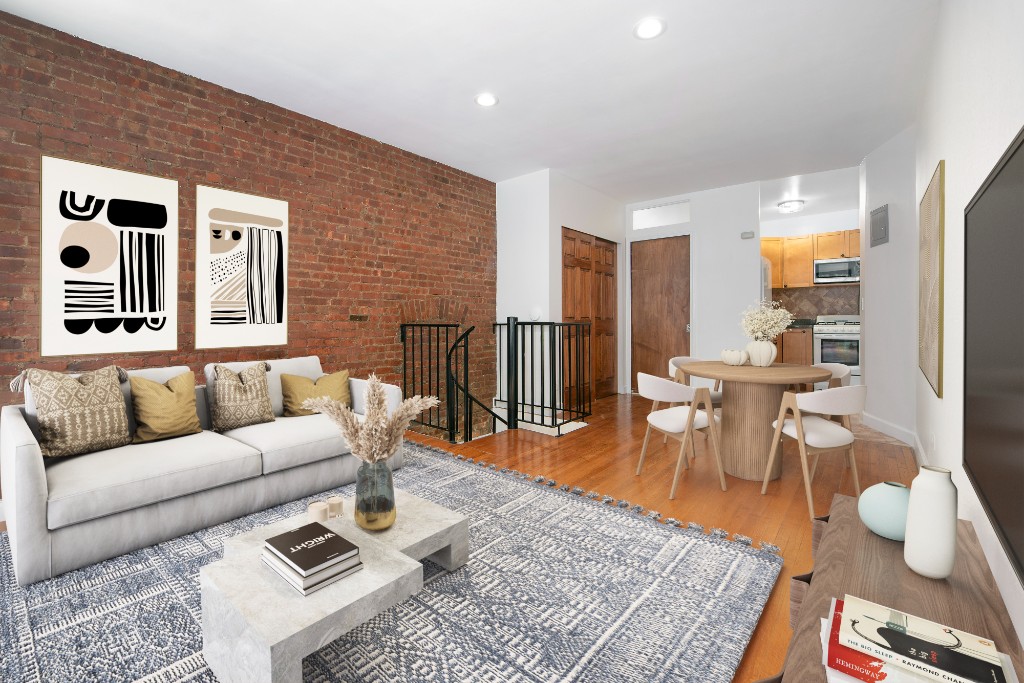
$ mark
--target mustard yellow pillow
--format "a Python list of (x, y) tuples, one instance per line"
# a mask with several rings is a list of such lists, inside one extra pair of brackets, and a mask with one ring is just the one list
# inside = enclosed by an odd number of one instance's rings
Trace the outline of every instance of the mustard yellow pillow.
[(195, 393), (195, 380), (193, 372), (189, 371), (170, 379), (163, 384), (145, 378), (134, 376), (129, 377), (131, 389), (133, 411), (137, 427), (132, 443), (137, 444), (202, 432), (202, 428), (196, 412)]
[(326, 396), (347, 405), (351, 404), (349, 385), (349, 373), (346, 369), (332, 374), (322, 376), (314, 382), (307, 377), (285, 374), (280, 374), (283, 397), (283, 417), (289, 417), (310, 415), (315, 413), (302, 408), (302, 404), (306, 399)]

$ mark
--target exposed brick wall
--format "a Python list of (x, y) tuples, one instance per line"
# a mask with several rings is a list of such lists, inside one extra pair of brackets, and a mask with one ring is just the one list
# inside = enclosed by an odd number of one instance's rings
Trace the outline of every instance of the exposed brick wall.
[[(399, 149), (189, 76), (0, 12), (0, 354), (0, 404), (20, 403), (21, 395), (7, 391), (7, 381), (27, 366), (76, 371), (115, 363), (125, 367), (188, 365), (199, 375), (206, 362), (317, 354), (327, 370), (348, 368), (358, 377), (375, 370), (386, 382), (401, 380), (402, 349), (398, 338), (403, 306), (408, 301), (450, 300), (466, 306), (464, 323), (479, 328), (474, 337), (473, 391), (486, 401), (494, 392), (494, 345), (490, 325), (495, 314), (496, 258), (495, 184)], [(178, 350), (174, 352), (39, 358), (39, 157), (44, 154), (175, 179), (179, 185)], [(289, 346), (196, 351), (194, 345), (195, 185), (201, 184), (284, 200), (289, 202)]]

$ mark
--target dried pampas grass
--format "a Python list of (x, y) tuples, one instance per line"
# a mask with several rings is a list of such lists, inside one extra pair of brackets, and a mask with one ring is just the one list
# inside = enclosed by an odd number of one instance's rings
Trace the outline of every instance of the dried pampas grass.
[(336, 423), (355, 456), (370, 464), (390, 458), (402, 444), (404, 433), (411, 421), (422, 412), (440, 404), (436, 397), (414, 396), (403, 401), (389, 418), (387, 412), (386, 397), (381, 381), (375, 374), (370, 374), (366, 391), (366, 409), (365, 418), (361, 423), (350, 407), (327, 397), (306, 399), (303, 403), (303, 408), (324, 414)]

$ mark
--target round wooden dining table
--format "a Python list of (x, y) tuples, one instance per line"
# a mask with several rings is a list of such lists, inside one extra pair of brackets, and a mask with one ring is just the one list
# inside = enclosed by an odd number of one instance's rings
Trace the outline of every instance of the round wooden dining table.
[[(761, 481), (764, 476), (774, 431), (772, 425), (777, 418), (785, 388), (791, 384), (810, 384), (829, 380), (833, 376), (829, 370), (811, 366), (777, 363), (767, 367), (757, 367), (749, 365), (731, 366), (718, 361), (703, 361), (684, 364), (679, 368), (687, 375), (722, 381), (721, 436), (721, 460), (726, 473), (742, 479)], [(771, 474), (771, 480), (781, 475), (782, 458), (776, 458)]]

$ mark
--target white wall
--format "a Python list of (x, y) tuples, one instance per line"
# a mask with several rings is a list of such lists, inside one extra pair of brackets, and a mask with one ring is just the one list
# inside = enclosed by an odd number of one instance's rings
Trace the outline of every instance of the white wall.
[(914, 444), (916, 428), (916, 384), (919, 373), (917, 366), (918, 228), (915, 177), (915, 130), (911, 128), (899, 134), (868, 155), (863, 163), (865, 227), (871, 210), (887, 204), (890, 230), (889, 243), (869, 248), (869, 237), (866, 229), (862, 231), (862, 275), (861, 286), (862, 308), (862, 378), (869, 391), (863, 420), (870, 426), (910, 444)]
[(987, 0), (983, 2), (942, 1), (937, 36), (918, 132), (916, 178), (916, 197), (921, 197), (939, 160), (946, 159), (945, 204), (944, 398), (938, 399), (919, 372), (917, 378), (917, 430), (927, 462), (953, 470), (960, 495), (960, 516), (972, 520), (1018, 633), (1024, 636), (1024, 591), (1000, 545), (961, 466), (962, 459), (964, 279), (964, 208), (1024, 123), (1024, 41), (1020, 37), (1020, 27), (1024, 25), (1024, 4), (1018, 0)]
[(565, 227), (602, 238), (618, 244), (617, 284), (621, 293), (623, 280), (628, 278), (628, 272), (624, 267), (623, 249), (624, 235), (623, 204), (587, 186), (581, 184), (555, 171), (550, 172), (550, 237), (549, 242), (551, 258), (550, 265), (551, 290), (550, 299), (551, 320), (561, 321), (561, 304), (562, 300), (561, 281), (562, 262), (561, 257), (561, 228)]
[[(497, 264), (496, 320), (504, 320), (508, 315), (530, 320), (532, 312), (536, 312), (541, 320), (552, 320), (550, 291), (551, 287), (550, 192), (550, 171), (544, 170), (497, 183), (496, 188)], [(560, 301), (556, 313), (561, 316)]]
[(807, 215), (797, 214), (788, 217), (769, 220), (761, 220), (761, 237), (787, 237), (840, 230), (851, 230), (860, 228), (860, 216), (857, 208), (852, 208), (848, 210)]
[[(723, 348), (742, 348), (748, 342), (739, 325), (743, 310), (759, 301), (761, 290), (761, 267), (760, 244), (758, 239), (741, 240), (740, 233), (746, 231), (759, 232), (759, 184), (755, 182), (626, 205), (627, 216), (634, 210), (685, 200), (690, 200), (691, 218), (689, 223), (627, 232), (627, 242), (633, 242), (690, 234), (691, 322), (690, 355), (717, 360)], [(625, 322), (629, 324), (628, 291)], [(629, 391), (621, 382), (620, 391)], [(628, 385), (629, 378), (619, 373)]]

